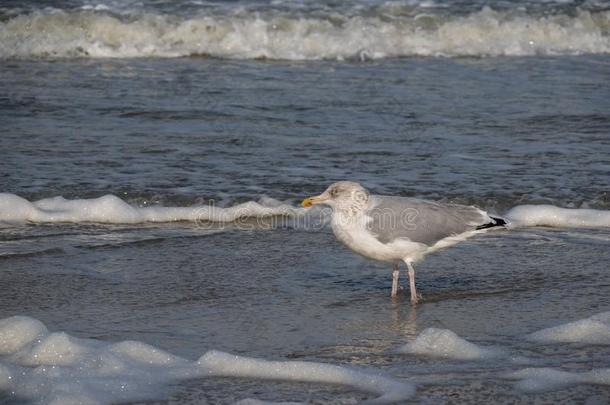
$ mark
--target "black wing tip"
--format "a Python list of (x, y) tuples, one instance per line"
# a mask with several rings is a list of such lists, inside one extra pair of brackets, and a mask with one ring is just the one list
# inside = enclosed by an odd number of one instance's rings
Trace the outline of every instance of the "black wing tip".
[(477, 227), (476, 226), (476, 230), (488, 229), (489, 228), (502, 226), (506, 226), (508, 224), (507, 223), (504, 219), (496, 217), (489, 217), (493, 220), (492, 221), (486, 224), (481, 225)]

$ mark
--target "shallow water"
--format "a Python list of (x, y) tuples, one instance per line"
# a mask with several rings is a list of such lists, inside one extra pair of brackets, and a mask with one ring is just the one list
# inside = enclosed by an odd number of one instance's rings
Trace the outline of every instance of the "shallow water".
[[(358, 180), (374, 192), (472, 204), (500, 214), (519, 204), (550, 204), (563, 207), (609, 210), (608, 177), (610, 170), (610, 60), (605, 52), (582, 55), (380, 59), (372, 61), (273, 61), (200, 58), (76, 59), (2, 59), (0, 69), (0, 190), (34, 200), (50, 197), (91, 198), (111, 193), (136, 206), (187, 206), (212, 203), (224, 207), (268, 196), (294, 205), (304, 197), (320, 193), (331, 182), (344, 179)], [(43, 321), (50, 330), (110, 342), (137, 339), (193, 361), (210, 349), (266, 359), (313, 361), (364, 367), (416, 384), (415, 403), (570, 402), (608, 403), (609, 385), (579, 384), (541, 393), (521, 392), (505, 374), (533, 366), (579, 371), (610, 367), (610, 347), (571, 343), (541, 343), (526, 339), (532, 332), (609, 311), (610, 229), (524, 228), (489, 232), (430, 256), (415, 267), (423, 303), (412, 309), (405, 289), (394, 302), (389, 298), (390, 266), (360, 258), (339, 244), (329, 229), (287, 223), (272, 230), (185, 222), (131, 225), (16, 223), (0, 224), (0, 319), (23, 314)], [(232, 403), (243, 398), (320, 403), (352, 403), (371, 396), (341, 386), (222, 378), (198, 378), (173, 383), (155, 403)], [(481, 361), (464, 361), (403, 354), (396, 351), (429, 327), (448, 329), (474, 344), (499, 348), (509, 356)], [(7, 394), (3, 401), (19, 401)]]
[(4, 95), (2, 150), (3, 190), (29, 198), (58, 196), (92, 198), (108, 192), (139, 204), (163, 202), (167, 205), (186, 205), (211, 199), (232, 201), (258, 198), (262, 194), (293, 201), (319, 191), (328, 183), (342, 178), (358, 179), (377, 193), (415, 195), (437, 199), (475, 202), (486, 208), (497, 203), (504, 210), (523, 202), (547, 202), (579, 207), (583, 203), (602, 208), (607, 207), (608, 139), (608, 61), (606, 56), (550, 58), (420, 59), (387, 60), (363, 63), (314, 62), (306, 63), (257, 62), (191, 59), (36, 61), (7, 61), (2, 64), (1, 85)]

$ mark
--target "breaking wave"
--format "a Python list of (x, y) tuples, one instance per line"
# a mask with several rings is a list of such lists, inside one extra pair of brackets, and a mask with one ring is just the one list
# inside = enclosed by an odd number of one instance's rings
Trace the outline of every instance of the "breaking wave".
[[(151, 222), (156, 223), (181, 221), (226, 223), (243, 221), (249, 218), (265, 218), (276, 217), (299, 218), (307, 216), (309, 225), (322, 226), (328, 219), (328, 210), (305, 209), (270, 198), (263, 198), (258, 201), (250, 201), (224, 208), (213, 205), (200, 205), (185, 207), (174, 207), (154, 206), (140, 207), (132, 205), (114, 195), (107, 195), (97, 198), (68, 200), (60, 196), (42, 199), (37, 201), (29, 201), (12, 193), (0, 193), (0, 222), (67, 223), (87, 223), (134, 224)], [(549, 205), (520, 205), (513, 208), (501, 217), (507, 220), (510, 228), (545, 226), (560, 228), (603, 228), (610, 227), (610, 211), (606, 210), (561, 208)]]
[(209, 11), (190, 16), (154, 13), (149, 11), (127, 14), (114, 13), (107, 10), (40, 10), (7, 18), (0, 22), (0, 58), (86, 58), (181, 57), (199, 55), (221, 58), (291, 60), (352, 59), (360, 60), (393, 57), (424, 56), (501, 56), (598, 54), (610, 52), (610, 11), (574, 10), (552, 14), (532, 15), (522, 11), (496, 11), (488, 8), (466, 15), (445, 15), (420, 9), (408, 11), (390, 5), (355, 13), (342, 13), (335, 11), (310, 12), (277, 10), (255, 11), (236, 9), (226, 13)]
[(295, 207), (270, 199), (263, 200), (259, 202), (251, 201), (225, 208), (217, 207), (213, 205), (184, 207), (136, 207), (113, 195), (107, 195), (97, 198), (68, 200), (61, 197), (53, 197), (31, 202), (14, 194), (6, 193), (0, 193), (0, 221), (7, 222), (22, 222), (27, 221), (37, 223), (81, 223), (86, 222), (120, 224), (131, 224), (151, 222), (169, 222), (182, 221), (199, 222), (203, 221), (216, 222), (232, 222), (247, 218), (263, 218), (277, 216), (297, 216), (303, 213), (304, 209)]

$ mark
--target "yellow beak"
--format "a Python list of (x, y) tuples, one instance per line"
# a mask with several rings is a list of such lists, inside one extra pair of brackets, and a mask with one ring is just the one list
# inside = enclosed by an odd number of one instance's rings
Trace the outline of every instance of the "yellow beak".
[(317, 197), (312, 197), (304, 199), (301, 204), (303, 207), (307, 208), (312, 206), (313, 205), (321, 203), (326, 200), (325, 199), (320, 197), (321, 196), (315, 196)]

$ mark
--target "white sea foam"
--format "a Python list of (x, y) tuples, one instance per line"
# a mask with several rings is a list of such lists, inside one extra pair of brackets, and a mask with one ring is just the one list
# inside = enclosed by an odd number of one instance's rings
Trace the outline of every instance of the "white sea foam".
[(304, 402), (278, 402), (264, 401), (250, 398), (246, 398), (235, 403), (234, 405), (306, 405), (306, 403)]
[(248, 59), (259, 58), (294, 60), (358, 58), (363, 59), (408, 56), (475, 56), (604, 53), (610, 52), (610, 39), (607, 28), (610, 23), (610, 11), (575, 11), (574, 15), (565, 14), (537, 16), (504, 11), (494, 11), (488, 8), (466, 16), (421, 14), (390, 4), (380, 8), (344, 14), (334, 12), (305, 14), (300, 11), (249, 11), (239, 8), (225, 14), (204, 14), (186, 17), (141, 12), (122, 16), (104, 11), (95, 10), (40, 12), (15, 17), (0, 23), (0, 58), (59, 57), (174, 57), (194, 55), (210, 55), (215, 57)]
[(71, 222), (75, 223), (86, 222), (109, 223), (130, 223), (188, 221), (234, 222), (242, 219), (278, 216), (296, 216), (303, 214), (306, 210), (288, 205), (266, 200), (259, 203), (252, 201), (226, 208), (211, 206), (173, 207), (137, 207), (130, 205), (116, 196), (106, 195), (98, 198), (69, 200), (59, 197), (49, 198), (31, 202), (14, 194), (0, 193), (0, 221), (9, 222), (20, 222), (27, 221), (41, 223)]
[(513, 208), (504, 215), (504, 218), (508, 220), (511, 227), (544, 226), (564, 228), (610, 227), (610, 211), (590, 209), (572, 209), (556, 207), (551, 205), (521, 205)]
[[(210, 205), (183, 207), (164, 207), (160, 206), (136, 207), (113, 195), (106, 195), (98, 198), (69, 200), (62, 197), (53, 197), (31, 202), (14, 194), (0, 192), (0, 222), (16, 222), (55, 223), (67, 222), (71, 223), (92, 222), (99, 223), (130, 224), (150, 222), (167, 222), (180, 221), (203, 222), (207, 221), (220, 223), (233, 222), (251, 225), (248, 221), (253, 218), (283, 217), (300, 218), (308, 216), (310, 226), (319, 226), (328, 220), (326, 212), (315, 209), (304, 209), (269, 198), (262, 198), (259, 202), (251, 201), (225, 208)], [(610, 227), (610, 211), (587, 209), (569, 209), (546, 205), (520, 205), (507, 212), (503, 217), (508, 220), (510, 227), (542, 226), (563, 227)]]
[(181, 358), (141, 342), (127, 341), (111, 344), (90, 339), (79, 339), (64, 333), (49, 333), (44, 325), (35, 319), (22, 316), (0, 319), (0, 390), (16, 399), (24, 399), (38, 403), (53, 404), (101, 404), (161, 398), (165, 395), (166, 386), (176, 380), (208, 377), (212, 376), (241, 377), (346, 385), (379, 396), (368, 402), (380, 404), (403, 401), (414, 394), (415, 389), (412, 384), (385, 377), (373, 372), (365, 372), (334, 365), (310, 362), (282, 361), (269, 361), (233, 355), (213, 350), (208, 352), (195, 362)]
[(610, 369), (596, 369), (585, 372), (570, 372), (549, 368), (528, 368), (506, 375), (506, 378), (519, 380), (516, 385), (516, 389), (526, 392), (541, 392), (557, 390), (580, 384), (610, 385)]
[(411, 397), (415, 392), (414, 386), (376, 374), (370, 374), (333, 365), (309, 362), (293, 361), (288, 362), (278, 361), (270, 361), (248, 358), (217, 351), (209, 351), (200, 358), (199, 362), (209, 375), (218, 376), (236, 376), (262, 379), (283, 380), (344, 385), (380, 395), (376, 399), (368, 401), (368, 403), (381, 404), (398, 402)]
[(600, 313), (589, 318), (580, 320), (541, 330), (526, 336), (530, 340), (546, 343), (576, 343), (589, 344), (610, 345), (610, 312)]
[(46, 327), (40, 322), (27, 317), (16, 316), (14, 317), (0, 320), (0, 355), (3, 355), (13, 353), (21, 349), (39, 336), (47, 333)]
[(497, 349), (485, 348), (472, 343), (460, 337), (449, 329), (427, 328), (419, 334), (415, 340), (399, 348), (398, 352), (433, 357), (460, 360), (481, 360), (499, 357), (503, 356), (503, 352)]

